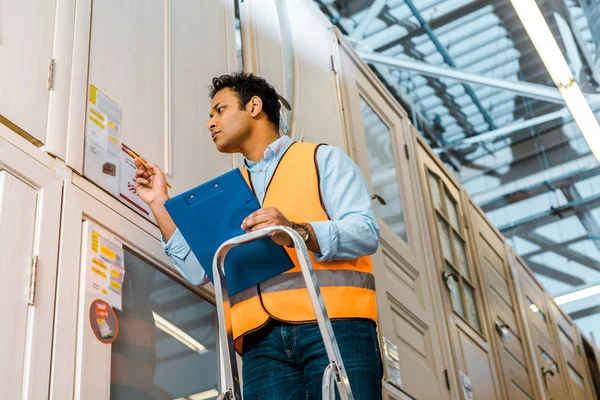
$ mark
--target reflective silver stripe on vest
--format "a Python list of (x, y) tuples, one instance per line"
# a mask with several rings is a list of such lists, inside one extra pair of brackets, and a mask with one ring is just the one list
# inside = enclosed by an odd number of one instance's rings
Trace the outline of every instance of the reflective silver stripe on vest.
[[(375, 290), (375, 282), (373, 274), (354, 270), (315, 270), (319, 287), (349, 287)], [(301, 272), (293, 273), (283, 274), (268, 280), (260, 284), (261, 293), (270, 293), (294, 289), (307, 288)], [(235, 295), (230, 298), (232, 306), (236, 304), (259, 295), (256, 287), (252, 287)]]

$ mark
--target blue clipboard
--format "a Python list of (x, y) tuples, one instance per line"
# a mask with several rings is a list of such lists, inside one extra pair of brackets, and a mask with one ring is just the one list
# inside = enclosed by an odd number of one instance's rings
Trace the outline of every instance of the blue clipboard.
[[(260, 204), (238, 169), (235, 169), (168, 200), (164, 205), (213, 284), (213, 258), (219, 246), (227, 240), (245, 233), (241, 228), (242, 221), (249, 215), (260, 208)], [(278, 275), (294, 267), (294, 264), (283, 247), (274, 243), (269, 237), (254, 242), (239, 246), (230, 250), (225, 259), (225, 269), (228, 294), (233, 295)]]

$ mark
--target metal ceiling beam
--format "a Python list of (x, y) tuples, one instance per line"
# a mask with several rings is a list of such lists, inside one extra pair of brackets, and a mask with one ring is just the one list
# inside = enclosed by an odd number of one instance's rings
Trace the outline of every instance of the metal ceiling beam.
[[(589, 235), (600, 234), (600, 225), (596, 219), (595, 219), (594, 215), (584, 209), (576, 209), (575, 214), (578, 218), (586, 231)], [(582, 200), (582, 197), (577, 188), (573, 185), (562, 187), (561, 190), (567, 200), (571, 202), (576, 201)], [(598, 250), (600, 252), (600, 241), (592, 241)]]
[[(543, 130), (538, 130), (535, 136), (540, 137), (550, 132), (553, 132), (560, 128), (568, 128), (575, 123), (571, 117), (559, 121), (554, 120), (542, 125), (544, 125)], [(452, 125), (444, 127), (446, 128), (446, 138), (449, 143), (453, 141), (464, 139), (464, 135), (454, 129)], [(494, 148), (494, 153), (510, 147), (513, 147), (523, 142), (523, 139), (518, 140), (513, 136), (510, 142), (503, 140), (504, 145)], [(544, 112), (548, 109), (554, 110), (556, 108), (549, 103), (544, 103), (550, 106), (536, 108), (536, 112)], [(488, 156), (483, 154), (469, 159), (469, 163), (474, 163), (481, 158)], [(513, 114), (516, 115), (521, 111), (523, 107), (518, 107), (513, 110)], [(528, 136), (525, 140), (531, 140), (531, 129)]]
[(526, 261), (526, 262), (533, 272), (540, 275), (568, 284), (572, 286), (580, 286), (585, 284), (584, 280), (580, 278), (562, 271), (557, 270), (546, 266), (542, 264), (529, 260)]
[[(458, 19), (475, 13), (489, 4), (487, 0), (477, 0), (451, 12), (434, 19), (429, 22), (430, 27), (435, 30), (436, 30)], [(401, 36), (395, 35), (391, 37), (384, 42), (379, 41), (380, 47), (375, 50), (379, 51), (383, 51), (395, 45), (402, 40), (408, 40), (422, 35), (425, 33), (422, 27), (416, 27), (416, 28), (407, 32)], [(471, 18), (479, 18), (476, 14)]]
[[(424, 78), (430, 90), (434, 91), (437, 97), (442, 100), (447, 109), (452, 116), (461, 127), (466, 135), (472, 135), (478, 133), (473, 128), (462, 111), (463, 107), (455, 101), (455, 96), (448, 91), (448, 82), (444, 82), (439, 78), (426, 76)], [(406, 55), (415, 59), (421, 59), (422, 55), (409, 44), (404, 48)], [(427, 110), (423, 110), (424, 115)], [(443, 140), (441, 140), (443, 146)]]
[[(424, 128), (419, 129), (419, 131), (425, 138), (429, 140), (434, 148), (444, 147), (441, 139), (441, 135), (428, 127), (428, 123), (426, 118), (420, 111), (416, 110), (415, 106), (412, 100), (399, 91), (397, 87), (390, 84), (391, 79), (388, 77), (391, 75), (388, 68), (384, 68), (380, 65), (374, 65), (371, 69), (379, 79), (390, 92), (399, 102), (401, 104), (408, 105), (409, 110), (413, 110), (416, 115), (419, 126), (424, 125)], [(445, 161), (453, 167), (455, 171), (459, 172), (461, 165), (466, 162), (465, 158), (459, 153), (452, 151), (445, 154)]]
[[(593, 259), (576, 251), (566, 248), (562, 248), (554, 248), (553, 252), (568, 259), (576, 262), (584, 266), (594, 270), (600, 272), (600, 263)], [(557, 243), (542, 236), (532, 231), (522, 235), (523, 238), (541, 247), (551, 247), (557, 244)]]
[[(413, 0), (404, 0), (406, 5), (407, 5), (420, 24), (442, 56), (445, 62), (452, 67), (455, 68), (456, 66), (452, 58), (445, 48), (441, 43), (427, 22), (413, 3)], [(484, 117), (490, 129), (496, 129), (496, 126), (492, 118), (483, 106), (469, 85), (463, 84), (464, 89), (469, 95), (476, 106)]]
[(503, 233), (503, 235), (508, 237), (522, 233), (531, 229), (532, 225), (538, 228), (565, 217), (572, 215), (577, 208), (582, 207), (589, 207), (591, 208), (600, 206), (600, 194), (598, 194), (579, 200), (573, 201), (561, 206), (555, 207), (549, 210), (533, 214), (525, 218), (520, 219), (514, 222), (503, 225), (497, 228)]
[[(504, 149), (510, 147), (513, 152), (513, 158), (506, 163), (496, 164), (492, 167), (486, 167), (482, 164), (475, 163), (484, 157), (472, 158), (469, 163), (463, 165), (468, 171), (460, 178), (463, 185), (473, 180), (486, 175), (492, 175), (496, 173), (498, 169), (505, 167), (509, 167), (513, 168), (533, 158), (538, 156), (539, 150), (542, 146), (547, 154), (559, 150), (572, 151), (569, 146), (571, 141), (586, 140), (579, 135), (573, 136), (565, 135), (561, 128), (564, 128), (575, 124), (573, 120), (569, 122), (553, 125), (534, 136), (529, 136), (517, 142), (514, 141), (508, 145), (501, 148)], [(575, 160), (590, 156), (592, 151), (588, 151), (580, 154)], [(528, 144), (530, 149), (522, 150), (515, 146)], [(494, 149), (496, 154), (500, 149)], [(468, 168), (476, 170), (471, 172)]]
[(435, 66), (419, 61), (386, 56), (378, 53), (359, 51), (358, 53), (360, 57), (367, 61), (416, 72), (422, 75), (433, 77), (455, 79), (459, 81), (494, 87), (516, 93), (521, 96), (564, 105), (564, 101), (558, 89), (548, 86), (519, 81), (513, 81), (503, 80), (466, 72), (453, 68)]
[(600, 84), (600, 74), (597, 70), (595, 66), (594, 59), (592, 55), (589, 51), (586, 43), (571, 11), (564, 2), (561, 2), (562, 7), (562, 15), (566, 18), (576, 43), (590, 72), (591, 72), (592, 77), (597, 84)]
[(562, 118), (569, 117), (571, 112), (565, 107), (564, 109), (546, 114), (530, 119), (515, 122), (504, 127), (474, 136), (452, 142), (445, 148), (442, 150), (446, 150), (449, 148), (453, 148), (459, 145), (464, 145), (492, 140), (498, 137), (506, 136), (518, 131), (536, 126), (554, 120)]
[(570, 317), (574, 320), (575, 320), (590, 316), (600, 313), (600, 305), (597, 305), (590, 307), (570, 313), (569, 314)]
[[(527, 117), (532, 118), (529, 111), (530, 107), (535, 110), (536, 116), (532, 117), (542, 116), (549, 108), (549, 112), (557, 111), (557, 104), (542, 102), (535, 100), (533, 105), (529, 100), (525, 101), (511, 93), (504, 92), (499, 90), (494, 90), (479, 98), (488, 100), (495, 113), (501, 114), (509, 113), (513, 119), (510, 124), (525, 121), (521, 118)], [(453, 125), (450, 123), (444, 126), (446, 131), (446, 136), (448, 143), (462, 139), (462, 132), (458, 131), (453, 131)], [(427, 108), (428, 112), (438, 114), (443, 118), (447, 112), (444, 110), (443, 105), (434, 103)], [(419, 98), (419, 103), (422, 105), (429, 101), (429, 95), (426, 100)], [(476, 115), (474, 113), (466, 113), (468, 117)], [(460, 137), (452, 139), (451, 135), (459, 135)], [(461, 97), (457, 97), (457, 102), (460, 102)]]
[(564, 248), (576, 243), (589, 239), (589, 235), (584, 235), (572, 239), (549, 246), (533, 251), (520, 255), (524, 259), (528, 259), (550, 251), (555, 253), (557, 249)]
[(358, 25), (350, 35), (351, 38), (356, 39), (362, 39), (364, 36), (366, 31), (369, 26), (377, 17), (386, 6), (387, 0), (376, 0), (370, 7), (363, 19), (362, 19)]
[(559, 189), (583, 180), (600, 175), (600, 167), (593, 168), (581, 169), (569, 174), (562, 175), (551, 180), (538, 183), (503, 195), (487, 201), (479, 203), (480, 206), (485, 213), (538, 195), (547, 192), (550, 188)]

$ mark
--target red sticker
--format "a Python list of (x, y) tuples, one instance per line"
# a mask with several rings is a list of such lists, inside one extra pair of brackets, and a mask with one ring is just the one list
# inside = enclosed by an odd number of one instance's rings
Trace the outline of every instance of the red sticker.
[(90, 325), (97, 339), (104, 344), (112, 344), (116, 339), (119, 332), (119, 326), (117, 317), (113, 309), (106, 301), (100, 299), (96, 299), (90, 304), (89, 317)]

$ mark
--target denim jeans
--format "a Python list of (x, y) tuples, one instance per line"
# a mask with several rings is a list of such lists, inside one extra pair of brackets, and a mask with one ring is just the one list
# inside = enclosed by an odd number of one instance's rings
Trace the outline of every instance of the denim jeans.
[[(244, 338), (243, 355), (243, 382), (244, 400), (307, 399), (318, 400), (322, 399), (322, 379), (324, 371), (329, 362), (318, 326), (314, 323), (295, 325), (282, 323), (278, 321), (271, 321), (265, 328)], [(381, 387), (383, 372), (380, 351), (375, 324), (371, 320), (352, 319), (348, 320), (333, 321), (332, 325), (355, 400), (382, 399)]]

